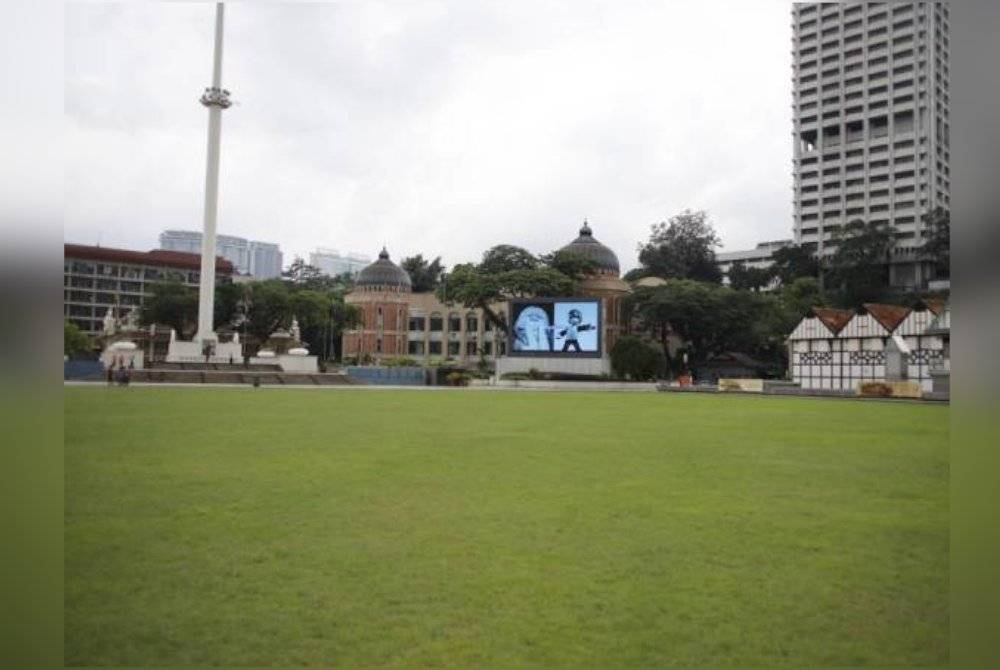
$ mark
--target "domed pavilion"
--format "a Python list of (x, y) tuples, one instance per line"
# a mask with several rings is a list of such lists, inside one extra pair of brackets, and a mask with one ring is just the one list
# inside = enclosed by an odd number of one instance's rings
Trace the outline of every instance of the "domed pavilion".
[(559, 250), (572, 253), (594, 262), (595, 267), (591, 274), (580, 282), (581, 294), (587, 297), (599, 298), (602, 300), (604, 331), (603, 338), (605, 355), (613, 347), (624, 327), (624, 316), (622, 312), (622, 299), (631, 292), (629, 285), (619, 277), (620, 266), (615, 252), (595, 239), (587, 221), (585, 220), (577, 238)]
[(359, 328), (343, 332), (343, 356), (360, 357), (368, 355), (375, 359), (406, 355), (406, 336), (409, 296), (412, 290), (409, 274), (391, 260), (387, 250), (384, 246), (376, 261), (360, 271), (356, 279), (354, 289), (345, 296), (345, 302), (361, 309), (362, 323)]

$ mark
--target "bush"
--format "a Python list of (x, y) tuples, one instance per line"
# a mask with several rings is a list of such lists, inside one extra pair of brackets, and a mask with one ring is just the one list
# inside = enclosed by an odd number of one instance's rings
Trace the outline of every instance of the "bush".
[(508, 373), (501, 374), (501, 380), (510, 380), (515, 381), (526, 380), (530, 379), (528, 373), (520, 372), (512, 372)]
[(612, 367), (618, 375), (624, 378), (638, 381), (655, 379), (665, 367), (666, 360), (662, 350), (646, 343), (636, 337), (627, 335), (620, 338), (613, 347), (610, 353)]
[(530, 368), (527, 374), (528, 379), (535, 380), (542, 379), (543, 375), (538, 369), (534, 368)]
[(396, 357), (388, 358), (382, 361), (382, 364), (388, 367), (411, 367), (418, 366), (418, 362), (413, 358), (403, 356), (405, 357)]
[(446, 376), (446, 380), (450, 386), (467, 386), (470, 378), (469, 375), (463, 372), (456, 371), (450, 373)]

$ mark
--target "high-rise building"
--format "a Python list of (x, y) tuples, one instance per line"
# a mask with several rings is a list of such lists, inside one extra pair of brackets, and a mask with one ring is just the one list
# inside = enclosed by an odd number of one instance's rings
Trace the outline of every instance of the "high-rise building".
[(333, 277), (346, 273), (355, 275), (372, 262), (369, 257), (359, 254), (349, 253), (345, 255), (334, 249), (317, 248), (310, 256), (309, 264), (319, 269), (325, 274)]
[[(216, 235), (216, 250), (218, 255), (231, 262), (239, 274), (251, 276), (256, 279), (267, 279), (280, 277), (282, 270), (282, 253), (278, 244), (256, 241), (251, 241), (244, 238), (226, 235)], [(164, 250), (180, 251), (191, 253), (200, 253), (202, 237), (201, 231), (167, 230), (160, 234), (160, 248)]]
[(895, 230), (897, 249), (890, 265), (890, 281), (897, 286), (923, 286), (929, 278), (931, 265), (918, 250), (923, 243), (922, 216), (939, 206), (950, 210), (949, 127), (949, 12), (946, 2), (866, 2), (832, 3), (797, 3), (793, 5), (794, 241), (813, 248), (822, 257), (835, 251), (837, 230), (854, 219), (891, 225)]

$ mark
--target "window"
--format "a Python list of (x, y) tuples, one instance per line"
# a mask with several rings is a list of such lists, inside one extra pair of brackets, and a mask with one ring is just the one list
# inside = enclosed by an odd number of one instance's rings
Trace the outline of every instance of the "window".
[(430, 341), (428, 351), (430, 355), (440, 355), (442, 351), (442, 345), (440, 341)]
[(448, 341), (448, 356), (458, 356), (460, 352), (460, 342), (456, 341)]
[(430, 332), (439, 332), (443, 331), (443, 317), (438, 313), (436, 312), (430, 315)]
[(465, 354), (468, 356), (475, 356), (477, 353), (477, 343), (474, 341), (470, 341), (466, 343), (466, 347)]
[(478, 318), (476, 314), (472, 313), (468, 313), (466, 316), (466, 329), (468, 332), (475, 333), (478, 329)]
[(457, 332), (461, 330), (461, 319), (458, 313), (450, 313), (448, 321), (448, 330), (452, 332)]
[(424, 355), (424, 342), (420, 340), (410, 340), (408, 343), (408, 353), (411, 355)]
[(422, 316), (414, 316), (409, 318), (409, 331), (423, 331), (425, 328), (426, 318)]

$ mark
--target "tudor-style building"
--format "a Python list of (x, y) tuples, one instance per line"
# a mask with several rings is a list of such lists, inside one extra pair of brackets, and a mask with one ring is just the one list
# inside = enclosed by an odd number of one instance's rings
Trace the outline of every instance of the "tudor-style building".
[[(376, 361), (388, 358), (406, 356), (421, 360), (448, 358), (467, 365), (484, 358), (492, 360), (506, 353), (506, 338), (484, 316), (483, 311), (441, 302), (434, 293), (413, 293), (411, 281), (406, 271), (391, 261), (388, 251), (384, 247), (378, 259), (359, 273), (353, 290), (346, 296), (345, 302), (361, 308), (363, 322), (360, 328), (343, 332), (342, 353), (348, 359), (369, 358)], [(577, 238), (560, 249), (590, 259), (594, 265), (592, 273), (579, 282), (580, 297), (600, 298), (602, 303), (604, 354), (608, 352), (623, 331), (622, 299), (632, 290), (619, 276), (620, 268), (616, 254), (594, 238), (589, 225), (585, 220)], [(506, 302), (491, 306), (495, 313), (506, 314)]]
[(892, 305), (866, 303), (857, 311), (813, 307), (788, 337), (790, 377), (805, 389), (824, 389), (852, 391), (863, 381), (881, 381), (886, 379), (886, 344), (892, 336), (899, 335), (909, 350), (906, 378), (920, 383), (922, 390), (929, 393), (932, 389), (932, 372), (945, 365), (948, 353), (944, 336), (932, 330), (931, 325), (945, 307), (940, 301), (927, 300), (913, 309)]

